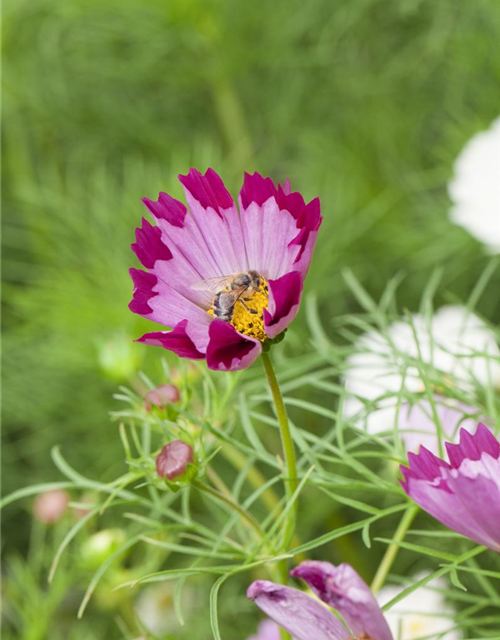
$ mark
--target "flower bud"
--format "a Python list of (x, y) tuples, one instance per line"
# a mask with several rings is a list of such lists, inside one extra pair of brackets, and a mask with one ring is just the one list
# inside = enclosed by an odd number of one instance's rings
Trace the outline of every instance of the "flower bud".
[(186, 443), (180, 440), (176, 440), (164, 446), (161, 451), (156, 460), (156, 468), (159, 476), (171, 481), (180, 477), (186, 473), (188, 464), (194, 464), (194, 457), (192, 448)]
[(161, 409), (165, 408), (171, 404), (176, 403), (180, 401), (180, 393), (178, 388), (172, 384), (163, 384), (148, 392), (145, 396), (145, 408), (147, 412), (151, 411), (153, 405)]
[(81, 548), (81, 557), (87, 568), (92, 569), (98, 567), (123, 545), (126, 540), (125, 534), (121, 529), (115, 528), (105, 529), (91, 535), (83, 544)]
[(59, 490), (50, 490), (38, 495), (34, 502), (33, 509), (34, 517), (40, 522), (47, 524), (52, 524), (59, 520), (65, 512), (69, 501), (69, 496), (66, 491), (58, 489)]

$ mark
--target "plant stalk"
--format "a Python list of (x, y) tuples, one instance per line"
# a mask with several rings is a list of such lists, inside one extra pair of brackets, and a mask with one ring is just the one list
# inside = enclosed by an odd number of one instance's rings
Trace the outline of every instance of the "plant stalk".
[[(371, 585), (371, 590), (374, 594), (382, 587), (396, 557), (400, 547), (396, 544), (390, 544), (387, 549), (378, 568)], [(403, 515), (393, 538), (393, 542), (399, 542), (403, 540), (415, 517), (419, 509), (418, 505), (410, 505)]]
[[(295, 451), (290, 429), (287, 413), (279, 385), (269, 352), (262, 353), (262, 360), (268, 382), (271, 392), (280, 429), (282, 447), (286, 469), (285, 490), (287, 499), (290, 500), (298, 484)], [(290, 512), (285, 523), (284, 532), (282, 540), (281, 550), (285, 551), (294, 533), (297, 505), (296, 501)], [(278, 570), (281, 582), (286, 584), (288, 580), (288, 572), (287, 561), (284, 560), (278, 563)], [(291, 635), (281, 628), (281, 640), (290, 640)]]
[[(295, 451), (294, 445), (291, 434), (287, 413), (279, 385), (269, 352), (264, 352), (261, 356), (274, 403), (277, 418), (279, 424), (286, 471), (285, 488), (287, 499), (291, 498), (298, 484)], [(297, 507), (297, 501), (294, 506), (285, 525), (285, 533), (283, 537), (283, 544), (285, 548), (293, 535), (295, 524), (295, 518)]]

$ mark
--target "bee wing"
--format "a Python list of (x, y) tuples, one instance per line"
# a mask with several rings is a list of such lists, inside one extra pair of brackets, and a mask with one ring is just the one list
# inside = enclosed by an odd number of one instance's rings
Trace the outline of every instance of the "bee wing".
[(221, 277), (216, 277), (203, 280), (200, 281), (191, 285), (191, 288), (195, 290), (208, 291), (213, 293), (217, 293), (226, 288), (231, 282), (233, 276), (223, 276)]
[(247, 288), (243, 286), (236, 289), (232, 289), (228, 291), (224, 291), (221, 295), (221, 298), (223, 295), (226, 300), (230, 300), (234, 304), (242, 295), (245, 291), (246, 289)]

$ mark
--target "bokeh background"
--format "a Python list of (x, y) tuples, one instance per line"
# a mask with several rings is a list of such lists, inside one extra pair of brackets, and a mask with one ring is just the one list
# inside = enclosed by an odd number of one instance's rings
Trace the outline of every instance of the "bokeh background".
[[(28, 484), (60, 478), (49, 457), (50, 447), (59, 443), (73, 466), (105, 479), (122, 471), (123, 454), (116, 427), (107, 416), (117, 406), (111, 395), (143, 370), (152, 375), (158, 370), (159, 352), (132, 343), (149, 324), (127, 311), (132, 288), (126, 269), (137, 264), (129, 246), (144, 211), (139, 199), (163, 190), (182, 197), (176, 176), (192, 167), (216, 169), (236, 196), (245, 170), (290, 180), (306, 197), (320, 196), (325, 220), (307, 285), (308, 295), (317, 297), (321, 318), (327, 329), (334, 317), (359, 308), (344, 279), (348, 267), (376, 299), (395, 275), (406, 278), (398, 296), (401, 307), (416, 311), (424, 288), (436, 267), (442, 271), (437, 302), (465, 300), (490, 258), (480, 244), (448, 220), (449, 200), (446, 187), (456, 157), (471, 135), (487, 126), (499, 113), (500, 59), (500, 4), (494, 0), (388, 0), (235, 1), (217, 0), (5, 0), (3, 8), (3, 289), (4, 311), (3, 494)], [(15, 558), (24, 554), (30, 534), (29, 501), (12, 505), (2, 524), (4, 544)], [(309, 348), (304, 312), (291, 329), (293, 350)], [(500, 315), (499, 296), (483, 296), (477, 309), (493, 322)], [(98, 613), (91, 614), (89, 637), (106, 637)], [(489, 286), (499, 291), (498, 269)]]

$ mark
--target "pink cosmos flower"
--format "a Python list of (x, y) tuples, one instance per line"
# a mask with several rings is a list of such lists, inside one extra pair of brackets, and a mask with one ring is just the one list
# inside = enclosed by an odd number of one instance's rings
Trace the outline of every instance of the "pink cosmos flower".
[[(185, 192), (189, 210), (181, 202), (162, 192), (156, 202), (144, 197), (143, 201), (156, 223), (155, 227), (143, 218), (141, 229), (136, 229), (136, 243), (131, 246), (146, 270), (130, 269), (135, 291), (129, 307), (134, 313), (173, 329), (145, 334), (137, 341), (165, 348), (184, 358), (205, 359), (209, 368), (217, 370), (239, 370), (247, 367), (260, 355), (264, 341), (274, 338), (288, 326), (298, 312), (304, 279), (310, 266), (318, 231), (322, 221), (318, 197), (307, 204), (298, 192), (291, 193), (289, 182), (277, 187), (270, 178), (246, 174), (239, 198), (239, 211), (219, 176), (210, 168), (204, 175), (192, 168), (187, 176), (178, 176)], [(256, 284), (241, 287), (231, 310), (227, 293), (235, 291), (234, 275), (256, 273)], [(218, 302), (226, 303), (222, 314)], [(224, 293), (222, 300), (216, 298)]]
[(297, 589), (261, 580), (251, 583), (246, 595), (254, 601), (264, 612), (297, 640), (346, 640), (351, 637), (351, 632), (359, 640), (394, 640), (388, 625), (374, 596), (367, 585), (350, 565), (342, 564), (337, 567), (327, 562), (307, 561), (302, 563), (291, 572), (291, 576), (303, 579), (320, 599), (340, 613), (349, 627), (350, 632), (339, 618), (313, 598)]
[(445, 443), (449, 459), (449, 463), (434, 455), (424, 447), (420, 448), (419, 454), (408, 453), (409, 467), (400, 466), (405, 479), (401, 483), (405, 492), (426, 511), (446, 526), (480, 544), (500, 552), (500, 444), (492, 433), (484, 424), (480, 423), (474, 436), (463, 428), (460, 433), (460, 440), (458, 444)]

